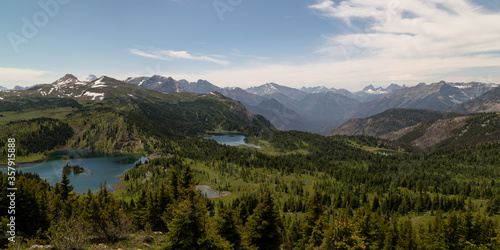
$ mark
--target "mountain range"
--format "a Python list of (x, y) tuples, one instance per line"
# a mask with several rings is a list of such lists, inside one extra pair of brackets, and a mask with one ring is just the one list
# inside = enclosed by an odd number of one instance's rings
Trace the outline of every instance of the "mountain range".
[[(340, 131), (352, 131), (345, 134), (362, 134), (362, 128), (367, 121), (349, 119), (363, 119), (393, 109), (421, 109), (465, 113), (500, 110), (498, 85), (478, 82), (462, 83), (439, 82), (428, 85), (424, 83), (411, 87), (392, 84), (385, 88), (381, 87), (375, 87), (371, 84), (357, 92), (351, 92), (345, 89), (328, 88), (323, 86), (311, 87), (303, 87), (299, 89), (284, 86), (274, 83), (268, 83), (258, 86), (245, 89), (239, 88), (221, 88), (205, 80), (190, 82), (186, 80), (176, 80), (170, 77), (155, 76), (130, 77), (122, 81), (145, 89), (166, 93), (175, 93), (190, 92), (200, 94), (205, 94), (217, 92), (224, 96), (240, 102), (251, 112), (262, 115), (280, 130), (296, 130), (312, 132), (323, 134), (336, 134)], [(100, 100), (114, 95), (113, 90), (107, 93), (96, 91), (104, 87), (106, 81), (110, 82), (119, 81), (104, 77), (98, 78), (94, 75), (89, 75), (85, 81), (80, 81), (71, 75), (67, 75), (50, 85), (38, 85), (26, 88), (31, 90), (28, 95), (36, 93), (41, 96), (58, 97), (72, 97), (88, 100)], [(142, 92), (135, 89), (133, 95)], [(331, 131), (340, 126), (341, 130)], [(360, 128), (350, 128), (352, 126)], [(16, 88), (20, 90), (25, 88)]]
[[(498, 116), (480, 113), (500, 112), (500, 87), (495, 84), (487, 84), (475, 82), (463, 84), (440, 82), (429, 85), (421, 85), (403, 90), (397, 90), (374, 101), (363, 104), (356, 110), (360, 114), (365, 115), (382, 110), (384, 107), (395, 106), (399, 109), (390, 109), (369, 117), (351, 119), (327, 134), (328, 136), (339, 135), (353, 136), (358, 135), (373, 136), (388, 140), (397, 141), (403, 143), (409, 143), (418, 148), (424, 148), (438, 144), (452, 137), (457, 138), (469, 133), (469, 137), (474, 138), (489, 136), (494, 139), (499, 135), (494, 127), (498, 125)], [(470, 119), (477, 119), (481, 121), (475, 121), (474, 130), (478, 133), (472, 136), (468, 130), (471, 125), (467, 125)], [(408, 109), (408, 107), (414, 107), (423, 109)], [(491, 117), (489, 120), (483, 117)], [(465, 143), (465, 139), (460, 142)]]
[(363, 118), (383, 112), (386, 110), (394, 108), (425, 109), (437, 111), (441, 111), (453, 106), (469, 101), (498, 86), (494, 84), (478, 83), (479, 82), (464, 83), (449, 83), (443, 81), (427, 85), (418, 85), (413, 87), (396, 90), (383, 95), (379, 98), (373, 101), (364, 103), (353, 110), (345, 116), (346, 120), (352, 118)]
[(401, 86), (396, 84), (392, 84), (385, 88), (381, 87), (374, 87), (371, 83), (362, 90), (357, 92), (351, 92), (345, 89), (328, 88), (323, 86), (295, 88), (288, 87), (273, 83), (268, 83), (258, 86), (245, 89), (239, 88), (221, 88), (205, 80), (199, 80), (195, 82), (190, 82), (186, 80), (175, 80), (169, 77), (154, 76), (152, 77), (129, 77), (125, 81), (142, 87), (167, 93), (180, 92), (191, 92), (202, 94), (213, 92), (218, 92), (245, 105), (252, 112), (262, 115), (273, 123), (276, 128), (283, 130), (298, 130), (325, 134), (352, 118), (365, 118), (394, 108), (417, 109), (426, 109), (436, 111), (442, 111), (454, 106), (467, 102), (491, 90), (499, 85), (478, 82), (462, 83), (451, 83), (443, 81), (431, 84), (421, 83), (413, 87)]
[(169, 77), (165, 77), (157, 75), (150, 77), (138, 77), (134, 78), (130, 77), (124, 80), (124, 82), (130, 83), (144, 88), (161, 92), (171, 93), (182, 92), (191, 92), (178, 82), (173, 79), (174, 78)]
[(32, 87), (34, 86), (32, 86), (24, 87), (16, 85), (15, 87), (11, 89), (1, 86), (0, 87), (0, 91), (18, 90), (23, 90), (28, 89)]
[(484, 93), (476, 98), (456, 106), (450, 107), (445, 111), (464, 113), (487, 112), (500, 112), (500, 86)]

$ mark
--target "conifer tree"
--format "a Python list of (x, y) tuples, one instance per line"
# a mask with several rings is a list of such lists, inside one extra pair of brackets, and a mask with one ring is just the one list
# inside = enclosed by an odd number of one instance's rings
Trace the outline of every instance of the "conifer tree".
[(397, 244), (407, 250), (417, 249), (416, 241), (415, 239), (414, 232), (411, 220), (408, 219), (403, 221), (400, 225), (400, 233), (399, 244)]
[(293, 249), (298, 247), (298, 243), (301, 239), (302, 238), (301, 229), (302, 227), (301, 220), (295, 219), (289, 226), (287, 232), (285, 243), (286, 243), (286, 249)]
[(446, 243), (450, 248), (455, 249), (459, 249), (463, 247), (464, 238), (461, 222), (460, 224), (460, 219), (455, 210), (449, 215), (445, 228), (444, 233)]
[[(322, 195), (316, 188), (307, 205), (307, 212), (304, 219), (304, 223), (302, 229), (302, 235), (301, 239), (298, 243), (298, 247), (304, 248), (311, 243), (315, 246), (319, 245), (323, 237), (319, 233), (323, 231), (322, 225), (325, 225), (317, 222), (320, 220), (324, 220), (323, 215), (325, 211), (325, 207), (322, 202)], [(315, 239), (311, 239), (313, 231), (316, 227)], [(321, 239), (317, 238), (320, 237)]]
[(219, 235), (221, 236), (232, 244), (232, 246), (235, 250), (239, 250), (241, 247), (241, 234), (239, 229), (236, 223), (234, 214), (232, 208), (222, 205), (218, 209), (218, 216), (215, 220), (215, 227)]
[(70, 181), (65, 172), (63, 172), (61, 183), (61, 198), (65, 201), (67, 200), (69, 196), (71, 191), (73, 190), (73, 186), (68, 184), (70, 184)]
[(200, 194), (192, 188), (184, 191), (186, 198), (179, 202), (175, 209), (174, 208), (171, 214), (171, 218), (167, 218), (166, 212), (162, 218), (167, 224), (169, 231), (167, 235), (168, 242), (165, 248), (168, 249), (230, 249), (230, 243), (214, 232), (208, 219), (206, 206)]
[(110, 194), (102, 184), (99, 192), (94, 196), (89, 189), (88, 195), (84, 202), (84, 210), (83, 219), (87, 222), (90, 229), (94, 236), (109, 242), (109, 241), (113, 241), (121, 238), (127, 234), (130, 228), (129, 222), (119, 205), (119, 203)]
[(263, 196), (260, 202), (254, 210), (252, 215), (248, 219), (246, 226), (246, 242), (250, 247), (254, 247), (257, 249), (279, 249), (279, 248), (283, 241), (284, 229), (284, 223), (280, 215), (280, 211), (276, 203), (275, 204), (269, 190)]

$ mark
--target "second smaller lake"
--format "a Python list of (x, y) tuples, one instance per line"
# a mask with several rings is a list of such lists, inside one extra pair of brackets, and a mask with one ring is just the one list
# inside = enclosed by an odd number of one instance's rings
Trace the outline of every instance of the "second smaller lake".
[(218, 143), (227, 145), (232, 146), (245, 145), (249, 147), (259, 148), (261, 147), (250, 143), (247, 143), (244, 141), (245, 137), (244, 135), (232, 133), (218, 133), (208, 137), (202, 137), (205, 139), (211, 139), (217, 141)]

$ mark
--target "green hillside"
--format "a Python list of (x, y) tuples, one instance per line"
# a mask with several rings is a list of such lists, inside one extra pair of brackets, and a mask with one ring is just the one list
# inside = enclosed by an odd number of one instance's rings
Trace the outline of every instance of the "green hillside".
[[(60, 148), (69, 148), (86, 149), (104, 152), (120, 152), (153, 154), (159, 151), (154, 148), (160, 138), (165, 140), (195, 137), (214, 131), (232, 131), (250, 134), (257, 134), (263, 129), (273, 129), (271, 123), (261, 116), (252, 114), (240, 103), (218, 94), (210, 95), (200, 95), (189, 93), (177, 93), (165, 94), (145, 89), (107, 77), (103, 77), (91, 83), (83, 84), (71, 75), (67, 75), (54, 83), (35, 87), (30, 90), (0, 93), (3, 97), (0, 101), (0, 124), (6, 124), (4, 128), (0, 128), (2, 138), (9, 136), (18, 136), (23, 127), (18, 128), (16, 124), (31, 117), (58, 117), (60, 122), (68, 124), (74, 133), (64, 138), (55, 137), (47, 138), (44, 133), (32, 140), (48, 140), (47, 145), (41, 150), (26, 150), (22, 152), (21, 163), (25, 158), (31, 161), (44, 158), (47, 153)], [(92, 90), (103, 94), (104, 98), (91, 100), (79, 93), (88, 93)], [(3, 163), (6, 156), (2, 149), (0, 157)], [(98, 89), (94, 87), (97, 81), (101, 82)], [(57, 99), (56, 95), (65, 95)], [(66, 82), (61, 86), (60, 81)], [(44, 96), (44, 92), (51, 93)]]

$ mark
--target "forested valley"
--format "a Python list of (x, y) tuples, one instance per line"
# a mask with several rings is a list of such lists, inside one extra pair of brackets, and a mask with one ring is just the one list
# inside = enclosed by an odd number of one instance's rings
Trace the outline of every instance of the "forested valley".
[[(73, 194), (70, 181), (65, 177), (53, 188), (37, 176), (27, 173), (18, 173), (19, 198), (17, 228), (25, 243), (16, 245), (21, 248), (34, 244), (50, 244), (58, 249), (83, 248), (100, 243), (122, 248), (150, 246), (154, 248), (177, 249), (440, 249), (498, 249), (500, 241), (498, 222), (500, 210), (499, 156), (500, 146), (498, 142), (466, 147), (454, 147), (410, 153), (376, 154), (351, 146), (352, 142), (377, 144), (375, 139), (367, 137), (327, 137), (301, 132), (274, 132), (260, 135), (274, 151), (270, 153), (248, 148), (224, 146), (212, 141), (195, 138), (173, 139), (164, 145), (177, 144), (177, 148), (164, 147), (169, 157), (153, 159), (144, 164), (138, 164), (125, 175), (125, 189), (111, 194), (103, 187), (96, 195), (91, 192), (85, 195)], [(194, 187), (202, 182), (217, 189), (231, 191), (233, 195), (216, 199), (206, 199)], [(2, 189), (1, 211), (7, 211), (6, 190)], [(2, 174), (2, 186), (6, 185), (8, 175)]]

